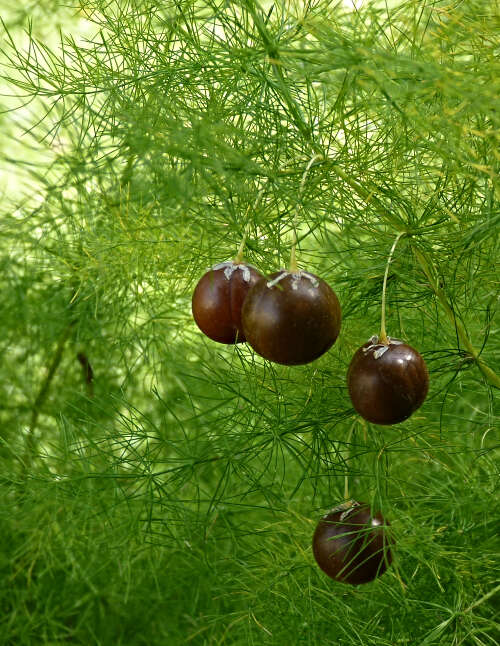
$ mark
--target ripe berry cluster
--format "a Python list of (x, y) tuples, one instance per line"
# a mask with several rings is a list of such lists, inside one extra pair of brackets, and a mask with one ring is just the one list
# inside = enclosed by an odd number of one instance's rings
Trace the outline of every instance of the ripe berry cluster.
[[(211, 339), (228, 344), (247, 342), (261, 357), (285, 365), (298, 365), (312, 362), (330, 349), (339, 335), (341, 323), (341, 308), (336, 294), (324, 280), (309, 272), (282, 270), (264, 278), (253, 266), (238, 261), (217, 264), (201, 278), (195, 289), (192, 300), (193, 316), (200, 329)], [(425, 362), (416, 350), (402, 341), (385, 336), (385, 331), (381, 337), (373, 336), (354, 354), (347, 373), (348, 390), (354, 409), (365, 419), (375, 424), (388, 425), (403, 421), (421, 406), (427, 394), (429, 379)], [(385, 571), (391, 562), (390, 539), (386, 531), (388, 524), (379, 513), (374, 514), (366, 503), (351, 501), (330, 512), (320, 520), (313, 537), (313, 552), (319, 567), (331, 578), (346, 583), (357, 584), (369, 582)]]
[[(272, 361), (286, 365), (305, 364), (318, 358), (333, 345), (339, 334), (341, 323), (341, 308), (336, 294), (324, 280), (309, 272), (282, 270), (265, 278), (251, 265), (229, 261), (215, 266), (202, 277), (195, 288), (192, 301), (193, 316), (200, 329), (210, 338), (219, 342), (229, 344), (247, 341), (258, 354)], [(388, 337), (384, 341), (373, 335), (355, 354), (349, 367), (347, 378), (349, 393), (354, 408), (365, 419), (375, 424), (388, 425), (403, 421), (421, 406), (427, 394), (429, 379), (425, 362), (416, 350), (402, 341)]]
[(272, 361), (287, 365), (305, 364), (316, 359), (328, 350), (336, 340), (340, 330), (341, 318), (340, 304), (336, 295), (326, 282), (314, 275), (303, 271), (291, 272), (283, 270), (265, 278), (253, 266), (228, 262), (214, 267), (202, 277), (195, 289), (192, 301), (193, 316), (200, 329), (213, 340), (225, 343), (235, 343), (247, 341), (258, 354)]

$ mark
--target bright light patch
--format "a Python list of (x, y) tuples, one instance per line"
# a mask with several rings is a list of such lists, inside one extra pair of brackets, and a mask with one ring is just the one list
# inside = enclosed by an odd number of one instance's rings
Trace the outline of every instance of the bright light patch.
[(345, 5), (349, 8), (353, 10), (359, 10), (363, 4), (365, 0), (343, 0), (343, 4)]

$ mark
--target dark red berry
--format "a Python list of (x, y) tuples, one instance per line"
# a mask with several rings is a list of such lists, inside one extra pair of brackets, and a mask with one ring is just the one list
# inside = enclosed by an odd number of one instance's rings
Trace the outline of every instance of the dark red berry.
[(251, 265), (226, 262), (215, 266), (202, 276), (194, 291), (192, 299), (192, 310), (194, 318), (201, 331), (214, 341), (228, 344), (237, 343), (245, 341), (241, 323), (241, 308), (249, 289), (263, 276)]
[(384, 573), (392, 561), (390, 546), (393, 542), (389, 537), (386, 529), (389, 524), (380, 513), (372, 514), (369, 505), (353, 501), (347, 505), (342, 505), (328, 513), (319, 521), (313, 537), (313, 554), (320, 568), (329, 576), (337, 581), (353, 584), (367, 583)]
[(341, 322), (341, 309), (337, 296), (326, 282), (313, 274), (302, 271), (293, 273), (283, 270), (258, 281), (248, 294), (242, 309), (242, 319), (244, 334), (249, 343), (258, 354), (272, 361), (287, 365), (303, 364), (313, 361), (324, 353), (333, 345), (339, 334)]
[(428, 392), (429, 378), (427, 367), (422, 357), (414, 348), (396, 339), (389, 339), (387, 344), (380, 343), (378, 337), (374, 336), (355, 353), (348, 370), (347, 379), (350, 398), (355, 409), (365, 419), (375, 424), (388, 425), (398, 423), (408, 418), (424, 401)]

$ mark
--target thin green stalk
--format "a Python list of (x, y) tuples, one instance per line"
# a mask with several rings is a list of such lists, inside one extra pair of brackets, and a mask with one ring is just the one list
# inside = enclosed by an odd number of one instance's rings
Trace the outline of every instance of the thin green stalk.
[(388, 344), (388, 340), (386, 332), (386, 291), (389, 268), (396, 247), (399, 240), (404, 234), (404, 232), (400, 232), (397, 236), (392, 246), (386, 266), (383, 283), (381, 314), (381, 328), (379, 337), (379, 341), (384, 344)]
[(293, 225), (293, 236), (290, 260), (289, 272), (294, 273), (298, 271), (298, 265), (296, 257), (297, 235), (297, 229), (302, 197), (307, 177), (312, 166), (317, 162), (322, 160), (323, 156), (319, 154), (315, 154), (309, 161), (301, 179), (299, 190), (298, 198), (295, 210)]
[(245, 214), (245, 219), (246, 223), (243, 236), (236, 256), (234, 260), (235, 264), (240, 264), (244, 258), (244, 250), (249, 231), (253, 220), (252, 214), (256, 212), (265, 191), (266, 185), (259, 190), (257, 197), (252, 206), (249, 206)]
[[(241, 242), (236, 256), (234, 260), (234, 264), (239, 264), (243, 262), (244, 256), (244, 249), (250, 226), (250, 222), (247, 222)], [(247, 213), (248, 215), (248, 211), (247, 209)]]
[[(477, 607), (495, 595), (500, 591), (500, 584), (499, 584), (487, 593), (470, 605), (464, 610), (462, 614), (470, 612)], [(456, 614), (461, 614), (460, 612)]]
[[(471, 343), (463, 326), (456, 318), (448, 302), (445, 294), (432, 275), (427, 261), (423, 253), (415, 248), (415, 254), (420, 265), (427, 277), (432, 288), (451, 323), (456, 327), (459, 337), (469, 353), (474, 359), (483, 374), (491, 384), (500, 389), (500, 378), (481, 358), (478, 352)], [(388, 209), (371, 193), (362, 187), (337, 166), (333, 166), (338, 175), (348, 183), (367, 203), (371, 201), (376, 200), (377, 205), (383, 210), (388, 219), (395, 224), (398, 223)]]
[[(354, 431), (354, 429), (357, 423), (356, 419), (351, 426), (346, 440), (347, 452), (346, 459), (344, 460), (347, 464), (350, 458), (350, 444)], [(349, 471), (347, 468), (344, 479), (344, 500), (347, 501), (350, 499), (349, 484)]]
[(289, 267), (289, 271), (292, 273), (298, 272), (298, 265), (296, 257), (296, 252), (297, 238), (296, 231), (294, 228), (293, 235), (292, 246), (291, 250)]

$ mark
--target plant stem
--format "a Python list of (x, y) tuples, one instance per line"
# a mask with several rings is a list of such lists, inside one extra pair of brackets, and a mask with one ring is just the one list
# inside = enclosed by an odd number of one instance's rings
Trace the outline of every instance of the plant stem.
[(463, 611), (462, 612), (458, 612), (455, 614), (464, 614), (469, 612), (480, 605), (500, 591), (500, 585), (498, 585), (491, 590), (482, 597), (474, 602)]
[(386, 304), (386, 290), (389, 268), (396, 247), (399, 240), (406, 232), (400, 232), (397, 236), (392, 246), (386, 266), (383, 283), (382, 301), (381, 312), (381, 326), (379, 338), (379, 342), (388, 345), (388, 340), (386, 332), (386, 318), (385, 314)]
[[(346, 442), (347, 448), (347, 462), (350, 458), (350, 444), (357, 421), (357, 420), (353, 422), (350, 428)], [(347, 467), (344, 479), (344, 498), (346, 501), (349, 500), (349, 472)]]
[(26, 471), (31, 464), (35, 448), (35, 432), (39, 416), (49, 391), (51, 383), (60, 364), (62, 359), (64, 348), (69, 337), (72, 329), (76, 321), (71, 321), (62, 332), (57, 343), (56, 351), (48, 368), (47, 373), (32, 407), (32, 413), (26, 441), (26, 450), (23, 462)]
[(250, 212), (256, 210), (261, 200), (265, 190), (266, 186), (263, 186), (260, 190), (255, 201), (251, 207), (249, 206), (246, 211), (245, 216), (246, 223), (244, 233), (236, 256), (234, 260), (234, 264), (239, 264), (243, 261), (244, 255), (244, 249), (250, 228), (251, 223), (250, 216)]
[(496, 388), (500, 388), (500, 377), (482, 360), (478, 351), (472, 344), (463, 325), (456, 317), (451, 306), (449, 304), (445, 293), (436, 280), (431, 269), (431, 264), (427, 259), (425, 254), (414, 246), (413, 250), (418, 261), (431, 286), (450, 322), (454, 325), (459, 338), (471, 356), (477, 364), (484, 377)]
[(296, 258), (297, 234), (298, 217), (301, 205), (301, 202), (307, 176), (312, 166), (317, 162), (323, 160), (323, 155), (315, 154), (309, 161), (301, 179), (298, 198), (295, 210), (293, 225), (293, 236), (289, 270), (292, 274), (298, 272), (298, 266)]
[[(323, 155), (316, 154), (310, 160), (303, 174), (300, 185), (299, 192), (299, 199), (296, 207), (294, 225), (294, 232), (292, 246), (290, 265), (290, 271), (295, 273), (298, 269), (296, 258), (296, 246), (297, 242), (296, 229), (296, 224), (300, 205), (300, 201), (304, 188), (308, 172), (314, 163), (323, 160)], [(253, 205), (248, 207), (245, 216), (246, 223), (244, 233), (236, 256), (234, 260), (235, 264), (239, 264), (243, 261), (244, 255), (244, 249), (251, 224), (250, 215), (251, 210), (256, 211), (266, 189), (266, 185), (261, 188)], [(287, 166), (280, 167), (280, 172), (286, 171)]]
[[(234, 260), (235, 265), (236, 264), (240, 264), (243, 260), (244, 256), (244, 248), (245, 246), (248, 233), (250, 224), (248, 221), (245, 227), (244, 233), (236, 256)], [(247, 211), (247, 215), (250, 208), (250, 206), (248, 210)]]
[(298, 273), (298, 266), (297, 262), (296, 255), (297, 235), (294, 227), (292, 245), (290, 257), (289, 270), (290, 273)]
[[(266, 47), (273, 72), (277, 80), (281, 95), (290, 112), (292, 119), (304, 138), (311, 146), (316, 153), (311, 159), (303, 175), (299, 192), (299, 202), (307, 174), (310, 168), (315, 162), (324, 158), (324, 154), (321, 145), (314, 140), (311, 129), (307, 124), (303, 116), (299, 107), (291, 94), (282, 71), (281, 62), (276, 44), (272, 40), (260, 15), (256, 9), (253, 0), (247, 0), (246, 4), (252, 16), (258, 31)], [(296, 247), (297, 243), (296, 222), (294, 222), (294, 228), (289, 270), (292, 274), (298, 272), (298, 266), (296, 258)], [(297, 220), (299, 205), (298, 203), (295, 218)]]

